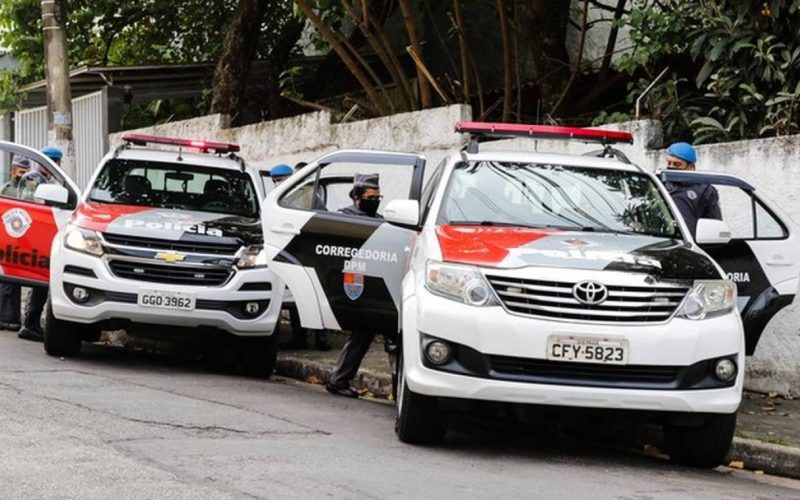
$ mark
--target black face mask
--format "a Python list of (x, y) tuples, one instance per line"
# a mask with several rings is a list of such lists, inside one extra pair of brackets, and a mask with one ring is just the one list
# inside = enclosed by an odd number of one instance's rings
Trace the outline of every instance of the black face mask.
[(359, 208), (370, 217), (374, 217), (377, 212), (378, 208), (380, 204), (381, 200), (377, 199), (360, 199)]

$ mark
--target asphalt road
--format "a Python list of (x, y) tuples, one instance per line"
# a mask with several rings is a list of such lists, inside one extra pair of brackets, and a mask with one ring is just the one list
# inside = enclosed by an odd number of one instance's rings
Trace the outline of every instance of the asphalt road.
[(442, 447), (430, 448), (412, 447), (398, 442), (393, 433), (393, 408), (385, 402), (336, 398), (317, 386), (285, 381), (257, 381), (214, 373), (194, 361), (93, 346), (80, 359), (60, 360), (45, 355), (40, 344), (19, 340), (10, 332), (0, 332), (0, 498), (383, 498), (392, 497), (415, 498), (677, 498), (800, 498), (800, 482), (723, 468), (712, 471), (696, 471), (673, 466), (663, 459), (611, 445), (553, 436), (523, 435), (481, 421), (463, 424)]

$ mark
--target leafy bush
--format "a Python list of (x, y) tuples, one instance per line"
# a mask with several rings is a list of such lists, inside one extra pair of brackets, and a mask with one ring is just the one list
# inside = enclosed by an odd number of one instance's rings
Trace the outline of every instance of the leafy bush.
[(629, 87), (629, 102), (634, 101), (662, 67), (670, 66), (672, 76), (665, 82), (653, 88), (643, 107), (664, 121), (667, 134), (688, 128), (699, 143), (800, 133), (798, 122), (800, 111), (800, 37), (797, 30), (800, 25), (800, 0), (776, 0), (760, 2), (745, 0), (666, 0), (658, 4), (638, 1), (625, 21), (629, 26), (635, 49), (618, 61), (618, 68), (633, 74), (644, 72), (649, 78), (643, 78)]

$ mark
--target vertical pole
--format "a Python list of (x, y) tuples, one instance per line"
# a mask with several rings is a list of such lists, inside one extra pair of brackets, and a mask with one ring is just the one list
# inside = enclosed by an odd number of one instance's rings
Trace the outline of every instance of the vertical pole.
[(44, 42), (48, 129), (48, 144), (62, 150), (63, 156), (61, 166), (64, 172), (74, 180), (76, 176), (72, 121), (72, 110), (68, 55), (66, 33), (66, 10), (64, 0), (41, 0)]

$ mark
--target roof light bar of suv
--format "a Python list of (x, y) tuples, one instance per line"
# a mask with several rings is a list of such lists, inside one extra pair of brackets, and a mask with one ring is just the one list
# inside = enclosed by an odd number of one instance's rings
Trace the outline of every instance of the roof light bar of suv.
[(573, 140), (584, 142), (596, 142), (605, 145), (617, 143), (624, 143), (633, 144), (633, 135), (627, 132), (613, 131), (587, 128), (554, 126), (499, 123), (462, 121), (456, 124), (455, 131), (459, 133), (468, 133), (475, 136), (492, 137), (527, 137), (535, 139), (550, 139)]
[(134, 133), (132, 134), (125, 134), (121, 139), (128, 143), (141, 146), (149, 144), (154, 144), (169, 145), (190, 148), (195, 148), (204, 153), (213, 152), (219, 154), (238, 152), (241, 146), (235, 144), (211, 141), (173, 138)]

